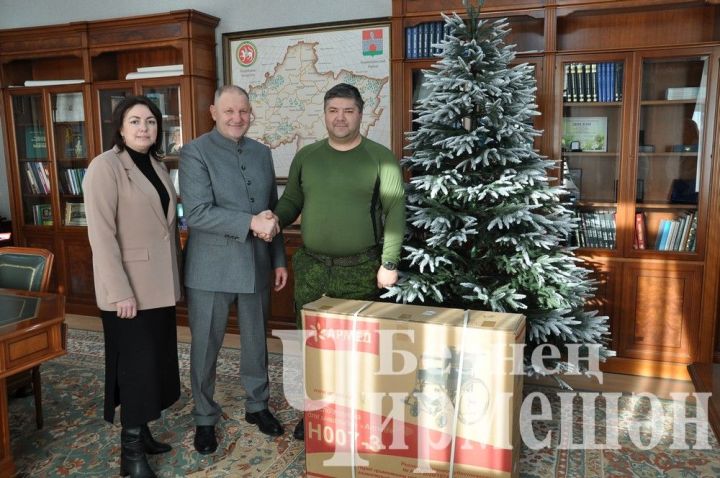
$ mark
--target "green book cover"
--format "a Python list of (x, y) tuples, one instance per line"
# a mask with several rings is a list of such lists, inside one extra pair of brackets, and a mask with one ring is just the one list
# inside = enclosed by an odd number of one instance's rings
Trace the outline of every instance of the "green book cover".
[(25, 131), (25, 143), (26, 157), (29, 159), (45, 159), (48, 157), (47, 144), (47, 138), (43, 127), (35, 126), (33, 127), (28, 127)]

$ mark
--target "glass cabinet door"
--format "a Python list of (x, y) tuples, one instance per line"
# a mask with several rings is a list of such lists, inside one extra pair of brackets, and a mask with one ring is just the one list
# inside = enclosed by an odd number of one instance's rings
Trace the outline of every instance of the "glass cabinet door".
[(561, 147), (563, 183), (575, 208), (579, 224), (571, 243), (580, 247), (606, 249), (616, 249), (616, 216), (618, 201), (618, 184), (622, 143), (623, 95), (623, 83), (624, 61), (563, 61), (562, 68), (564, 90), (563, 94)]
[(180, 194), (178, 170), (179, 152), (183, 144), (182, 116), (179, 85), (159, 86), (152, 86), (142, 85), (142, 94), (151, 99), (158, 107), (162, 115), (162, 137), (157, 138), (165, 155), (164, 160), (167, 167), (178, 198), (177, 209), (178, 226), (181, 231), (187, 230), (186, 220)]
[(111, 148), (114, 131), (112, 124), (112, 114), (116, 106), (126, 97), (132, 95), (132, 88), (128, 87), (119, 87), (117, 88), (103, 88), (98, 91), (98, 101), (100, 117), (99, 119), (100, 123), (101, 138), (100, 151), (105, 151)]
[(21, 186), (23, 223), (27, 225), (52, 226), (54, 221), (51, 197), (52, 187), (48, 137), (44, 117), (43, 97), (41, 93), (12, 96), (12, 106), (15, 129), (15, 140), (18, 162), (18, 171)]
[(82, 92), (71, 92), (67, 93), (51, 93), (53, 138), (55, 145), (54, 149), (60, 201), (61, 223), (66, 226), (86, 226), (83, 199), (82, 181), (88, 166), (88, 140), (85, 120), (86, 119), (83, 96)]
[[(151, 99), (158, 107), (162, 115), (163, 121), (162, 125), (163, 131), (163, 137), (158, 139), (166, 156), (166, 161), (170, 161), (173, 167), (177, 167), (177, 160), (179, 151), (183, 144), (182, 123), (182, 119), (180, 97), (180, 87), (175, 85), (170, 86), (142, 86), (142, 94)], [(168, 163), (168, 167), (172, 166)]]
[(706, 97), (708, 58), (704, 56), (679, 58), (644, 59), (642, 65), (642, 87), (639, 116), (638, 132), (637, 191), (636, 196), (635, 219), (636, 248), (650, 250), (670, 252), (694, 252), (696, 247), (696, 234), (698, 218), (698, 192), (700, 188), (702, 148), (703, 143)]

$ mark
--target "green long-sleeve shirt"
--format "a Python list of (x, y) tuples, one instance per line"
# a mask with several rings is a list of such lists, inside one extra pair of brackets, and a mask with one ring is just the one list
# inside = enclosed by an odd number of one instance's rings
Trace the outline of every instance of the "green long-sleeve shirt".
[(382, 242), (382, 260), (398, 262), (405, 229), (405, 201), (402, 174), (398, 163), (389, 149), (363, 136), (361, 144), (349, 151), (339, 151), (332, 148), (325, 139), (304, 147), (297, 153), (291, 164), (287, 186), (275, 209), (283, 228), (294, 221), (302, 213), (301, 228), (303, 243), (309, 250), (335, 257), (354, 255)]

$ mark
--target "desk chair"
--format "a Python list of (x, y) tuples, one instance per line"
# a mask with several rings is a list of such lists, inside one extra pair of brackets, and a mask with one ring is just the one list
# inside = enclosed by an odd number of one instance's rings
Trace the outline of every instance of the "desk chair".
[[(51, 270), (54, 257), (52, 252), (45, 249), (17, 247), (0, 247), (0, 288), (16, 289), (45, 292), (48, 288)], [(21, 388), (31, 384), (34, 395), (36, 412), (36, 424), (38, 429), (42, 429), (43, 423), (41, 382), (40, 368), (38, 364), (29, 371), (22, 372), (7, 378), (8, 390)]]

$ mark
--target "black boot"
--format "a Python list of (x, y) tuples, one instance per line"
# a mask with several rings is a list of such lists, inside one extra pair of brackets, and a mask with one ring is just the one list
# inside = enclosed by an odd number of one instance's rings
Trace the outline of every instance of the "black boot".
[(141, 436), (141, 427), (123, 427), (121, 434), (121, 468), (120, 473), (122, 477), (130, 475), (131, 478), (157, 478), (157, 476), (150, 467), (147, 460), (143, 443)]
[(146, 454), (150, 454), (152, 455), (164, 453), (171, 451), (172, 449), (171, 445), (164, 443), (156, 441), (153, 437), (147, 424), (143, 424), (140, 428), (141, 432), (141, 437), (144, 448)]

